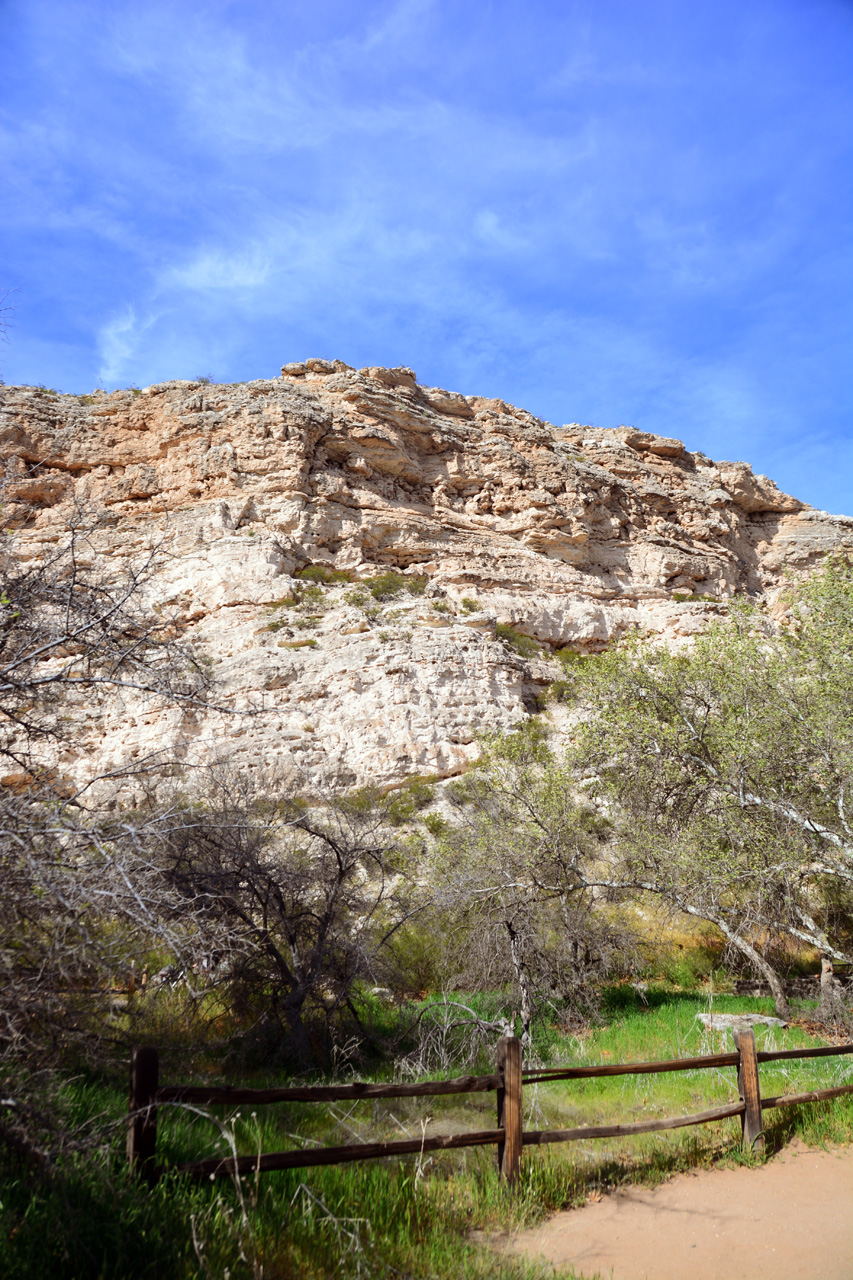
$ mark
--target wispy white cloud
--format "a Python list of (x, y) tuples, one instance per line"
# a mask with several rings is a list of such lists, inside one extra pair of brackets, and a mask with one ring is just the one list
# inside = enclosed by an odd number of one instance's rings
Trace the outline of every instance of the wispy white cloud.
[(207, 249), (201, 249), (183, 265), (175, 266), (163, 274), (160, 284), (164, 292), (172, 285), (195, 291), (252, 290), (261, 288), (267, 283), (270, 273), (270, 260), (261, 248), (242, 250), (232, 254), (220, 246)]
[(127, 375), (128, 368), (132, 363), (145, 333), (156, 323), (157, 316), (151, 314), (144, 320), (140, 321), (133, 306), (129, 305), (108, 320), (98, 329), (97, 342), (100, 359), (98, 374), (100, 380), (106, 384), (114, 384)]

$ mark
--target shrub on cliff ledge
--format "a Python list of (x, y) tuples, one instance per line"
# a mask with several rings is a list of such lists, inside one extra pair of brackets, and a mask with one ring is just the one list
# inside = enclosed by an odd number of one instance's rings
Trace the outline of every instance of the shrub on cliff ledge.
[(367, 588), (374, 599), (381, 601), (394, 597), (404, 591), (414, 595), (422, 595), (428, 583), (428, 578), (421, 576), (405, 575), (394, 570), (388, 570), (369, 578), (362, 580), (362, 585)]
[(541, 655), (542, 647), (535, 639), (515, 629), (508, 624), (498, 623), (496, 627), (497, 638), (501, 640), (523, 658), (531, 659)]
[(293, 575), (300, 580), (326, 585), (334, 585), (352, 582), (352, 573), (347, 570), (338, 570), (325, 565), (309, 565)]

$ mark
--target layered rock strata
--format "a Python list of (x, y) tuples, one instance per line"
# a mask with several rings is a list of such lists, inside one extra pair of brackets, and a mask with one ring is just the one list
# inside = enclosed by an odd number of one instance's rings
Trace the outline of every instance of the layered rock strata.
[[(477, 754), (476, 734), (519, 723), (555, 672), (552, 653), (558, 647), (599, 648), (636, 625), (680, 643), (722, 610), (733, 594), (775, 592), (786, 569), (807, 570), (830, 548), (853, 548), (853, 520), (810, 509), (741, 462), (715, 462), (673, 440), (621, 427), (554, 426), (502, 401), (420, 386), (410, 369), (361, 369), (317, 359), (284, 366), (281, 377), (228, 386), (178, 380), (148, 388), (74, 397), (34, 388), (0, 388), (0, 437), (5, 473), (5, 515), (18, 525), (17, 554), (41, 556), (60, 540), (76, 507), (104, 513), (92, 550), (118, 567), (157, 547), (158, 569), (147, 586), (150, 602), (192, 641), (216, 674), (218, 710), (188, 711), (115, 697), (79, 710), (79, 733), (58, 764), (73, 778), (157, 751), (191, 763), (222, 757), (240, 767), (285, 766), (318, 783), (394, 785), (410, 774), (457, 774)], [(313, 565), (347, 573), (352, 581), (311, 584), (294, 577)], [(509, 628), (541, 643), (537, 654), (522, 653)], [(401, 573), (401, 582), (374, 583), (377, 573)]]

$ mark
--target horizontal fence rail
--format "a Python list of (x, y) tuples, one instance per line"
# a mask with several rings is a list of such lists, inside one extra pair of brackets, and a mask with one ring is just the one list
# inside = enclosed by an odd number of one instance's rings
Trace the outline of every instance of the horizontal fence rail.
[(761, 1051), (756, 1053), (758, 1062), (778, 1061), (798, 1058), (805, 1059), (848, 1054), (853, 1053), (853, 1044), (819, 1047), (797, 1050)]
[(359, 1082), (347, 1085), (291, 1087), (275, 1089), (257, 1089), (234, 1087), (172, 1086), (157, 1089), (157, 1100), (167, 1102), (193, 1102), (205, 1104), (263, 1104), (281, 1102), (322, 1102), (368, 1098), (395, 1098), (436, 1096), (495, 1091), (502, 1083), (500, 1075), (484, 1076), (465, 1076), (446, 1081), (437, 1081), (378, 1084)]
[(795, 1094), (789, 1094), (760, 1100), (762, 1109), (768, 1109), (792, 1105), (800, 1105), (811, 1102), (827, 1100), (848, 1094), (853, 1093), (853, 1084), (829, 1089), (811, 1091)]
[(456, 1135), (441, 1135), (429, 1138), (318, 1148), (253, 1156), (233, 1157), (207, 1159), (177, 1166), (177, 1172), (185, 1172), (197, 1177), (208, 1177), (237, 1172), (244, 1174), (294, 1168), (318, 1166), (468, 1147), (496, 1144), (504, 1140), (504, 1129), (496, 1129)]
[(739, 1065), (739, 1053), (730, 1053), (683, 1059), (574, 1067), (539, 1069), (529, 1069), (522, 1072), (524, 1083), (543, 1083), (568, 1079), (607, 1077), (629, 1074), (648, 1074), (712, 1068)]
[[(164, 1171), (156, 1164), (157, 1111), (160, 1105), (234, 1105), (444, 1096), (496, 1092), (497, 1125), (494, 1129), (405, 1140), (310, 1148), (249, 1156), (215, 1157), (172, 1166), (172, 1170), (197, 1179), (344, 1163), (495, 1144), (501, 1179), (511, 1185), (517, 1179), (523, 1147), (675, 1130), (741, 1116), (744, 1146), (754, 1150), (763, 1148), (762, 1112), (769, 1109), (818, 1102), (853, 1094), (853, 1085), (761, 1098), (758, 1067), (760, 1063), (853, 1054), (853, 1044), (757, 1053), (752, 1029), (735, 1032), (736, 1052), (670, 1060), (521, 1070), (521, 1044), (513, 1035), (500, 1038), (494, 1075), (468, 1075), (449, 1080), (380, 1084), (361, 1082), (331, 1086), (299, 1086), (263, 1089), (222, 1086), (160, 1085), (158, 1051), (146, 1045), (134, 1048), (131, 1059), (127, 1153), (133, 1169), (152, 1182)], [(736, 1067), (740, 1101), (690, 1115), (628, 1123), (547, 1130), (523, 1131), (522, 1086), (570, 1080), (726, 1068)]]
[[(604, 1077), (628, 1074), (647, 1074), (737, 1066), (740, 1060), (739, 1052), (691, 1058), (617, 1064), (607, 1064), (584, 1067), (573, 1067), (524, 1070), (522, 1074), (525, 1083), (542, 1083), (559, 1080)], [(832, 1046), (780, 1051), (756, 1051), (756, 1058), (759, 1063), (792, 1059), (814, 1058), (853, 1053), (853, 1043), (836, 1047)]]
[(571, 1129), (528, 1131), (523, 1132), (523, 1145), (538, 1145), (598, 1138), (617, 1137), (643, 1133), (664, 1131), (708, 1123), (744, 1113), (746, 1105), (742, 1102), (682, 1117), (624, 1124), (582, 1127)]

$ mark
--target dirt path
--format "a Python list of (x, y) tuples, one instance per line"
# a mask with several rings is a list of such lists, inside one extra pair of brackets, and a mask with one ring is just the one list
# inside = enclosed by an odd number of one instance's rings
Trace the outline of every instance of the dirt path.
[(655, 1189), (634, 1188), (605, 1197), (601, 1202), (558, 1214), (537, 1229), (521, 1233), (505, 1245), (508, 1250), (532, 1258), (540, 1256), (559, 1266), (573, 1265), (585, 1278), (599, 1273), (613, 1280), (853, 1280), (853, 1147), (818, 1150), (794, 1143), (778, 1157), (757, 1169), (712, 1170), (680, 1176)]

